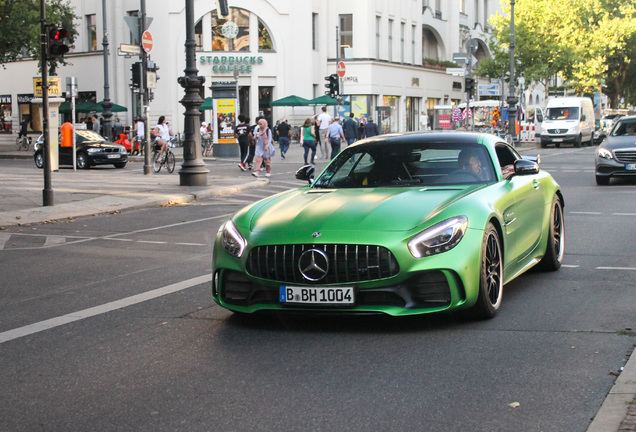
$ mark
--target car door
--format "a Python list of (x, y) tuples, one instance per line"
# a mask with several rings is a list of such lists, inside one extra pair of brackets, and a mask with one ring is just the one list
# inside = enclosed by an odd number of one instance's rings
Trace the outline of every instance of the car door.
[[(511, 259), (522, 260), (536, 249), (541, 239), (543, 222), (545, 211), (545, 198), (546, 192), (542, 182), (542, 173), (536, 174), (512, 175), (505, 180), (510, 188), (510, 192), (514, 198), (514, 203), (506, 209), (504, 216), (505, 229), (509, 238), (508, 250)], [(508, 144), (497, 145), (496, 151), (502, 171), (504, 167), (508, 167), (521, 157)]]

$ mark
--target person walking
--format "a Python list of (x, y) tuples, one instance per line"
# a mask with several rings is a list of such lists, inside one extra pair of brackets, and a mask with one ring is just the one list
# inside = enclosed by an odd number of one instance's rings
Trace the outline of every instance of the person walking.
[(364, 131), (365, 122), (364, 117), (361, 116), (359, 119), (358, 124), (358, 138), (361, 139), (365, 138)]
[(282, 159), (285, 159), (285, 155), (289, 149), (292, 132), (291, 128), (284, 117), (280, 122), (278, 129), (278, 137), (279, 147)]
[(235, 138), (238, 140), (240, 152), (240, 161), (238, 164), (239, 168), (243, 171), (247, 171), (247, 160), (249, 152), (249, 147), (250, 143), (253, 139), (251, 129), (245, 120), (250, 121), (242, 114), (238, 116), (239, 124), (235, 128)]
[(92, 117), (92, 126), (91, 126), (93, 131), (99, 134), (100, 132), (100, 122), (97, 115), (95, 113)]
[(329, 159), (328, 144), (327, 146), (328, 129), (331, 123), (332, 117), (326, 112), (328, 107), (324, 106), (322, 108), (322, 113), (318, 116), (319, 136), (319, 146), (321, 155), (319, 156), (325, 159)]
[(265, 118), (261, 118), (258, 122), (258, 126), (254, 129), (254, 137), (256, 142), (254, 159), (255, 163), (252, 175), (259, 178), (259, 172), (261, 165), (265, 166), (266, 173), (265, 176), (270, 178), (271, 174), (271, 158), (275, 153), (273, 137), (272, 131), (268, 126), (267, 120)]
[(121, 122), (119, 117), (116, 117), (115, 121), (113, 125), (113, 136), (118, 138), (118, 139), (122, 138), (119, 136), (124, 133), (124, 128)]
[(429, 123), (429, 118), (425, 111), (422, 111), (420, 117), (420, 122), (421, 130), (424, 131), (430, 130)]
[(354, 114), (355, 113), (351, 112), (348, 119), (344, 123), (343, 127), (345, 139), (348, 145), (352, 145), (351, 144), (356, 141), (358, 134), (358, 128), (357, 123), (354, 119)]
[(311, 165), (315, 165), (314, 164), (316, 153), (316, 146), (315, 137), (314, 126), (313, 122), (311, 118), (307, 118), (301, 128), (300, 135), (300, 143), (304, 149), (304, 164), (307, 165), (308, 163), (307, 157), (311, 149), (311, 153)]
[(369, 117), (368, 121), (364, 127), (364, 133), (366, 138), (376, 136), (380, 134), (378, 126), (374, 122), (372, 117)]
[(345, 140), (345, 137), (342, 126), (341, 126), (339, 121), (339, 117), (335, 117), (332, 121), (328, 129), (329, 133), (329, 137), (331, 146), (331, 152), (330, 159), (333, 159), (340, 151), (341, 146), (341, 142)]

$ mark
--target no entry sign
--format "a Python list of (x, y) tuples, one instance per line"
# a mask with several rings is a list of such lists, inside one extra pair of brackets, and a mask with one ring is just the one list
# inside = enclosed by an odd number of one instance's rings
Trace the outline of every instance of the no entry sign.
[(142, 35), (142, 46), (145, 52), (148, 53), (152, 50), (153, 46), (153, 41), (152, 36), (149, 31), (145, 31)]
[(344, 77), (345, 75), (346, 70), (344, 62), (339, 62), (337, 65), (337, 73), (340, 78)]

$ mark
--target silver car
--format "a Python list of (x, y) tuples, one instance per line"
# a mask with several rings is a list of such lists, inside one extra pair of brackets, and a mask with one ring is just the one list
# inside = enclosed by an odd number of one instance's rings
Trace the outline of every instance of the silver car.
[(629, 116), (621, 118), (615, 122), (611, 130), (604, 141), (598, 147), (595, 154), (595, 169), (596, 183), (599, 185), (608, 185), (612, 176), (632, 176), (636, 178), (636, 116)]

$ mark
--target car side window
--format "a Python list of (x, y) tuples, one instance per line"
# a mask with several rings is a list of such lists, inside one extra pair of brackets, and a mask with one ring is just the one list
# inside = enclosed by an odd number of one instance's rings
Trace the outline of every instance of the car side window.
[(514, 162), (519, 159), (519, 158), (509, 146), (502, 144), (496, 146), (496, 153), (502, 173), (504, 179), (509, 178), (514, 172)]

